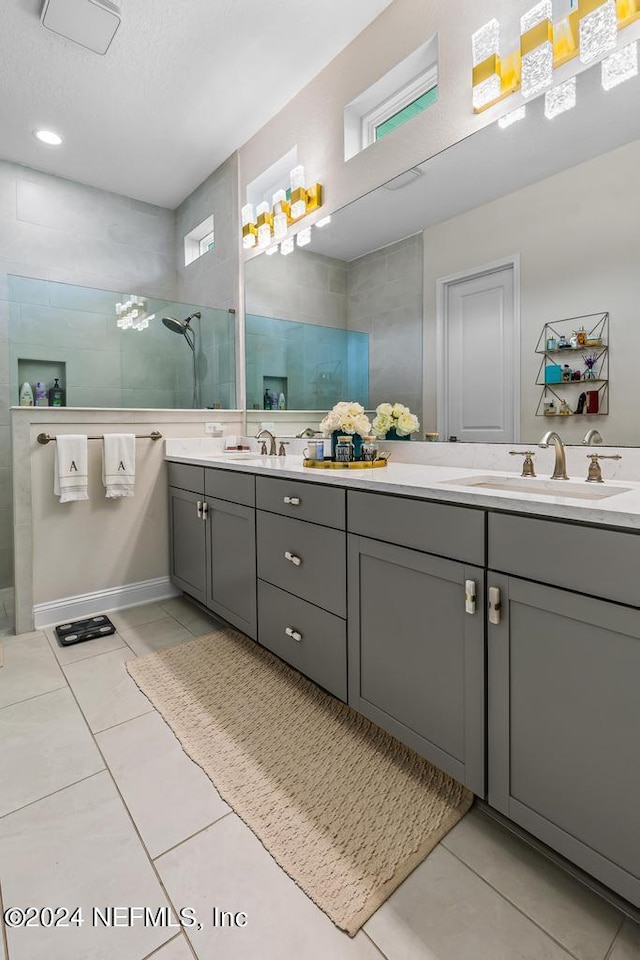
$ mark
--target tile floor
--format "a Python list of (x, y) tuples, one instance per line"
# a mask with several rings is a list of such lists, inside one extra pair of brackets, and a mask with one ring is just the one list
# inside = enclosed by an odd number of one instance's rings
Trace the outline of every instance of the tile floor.
[[(83, 926), (1, 930), (0, 960), (293, 960), (589, 960), (640, 960), (640, 929), (475, 808), (380, 909), (353, 940), (340, 932), (279, 868), (246, 826), (231, 812), (201, 770), (186, 757), (168, 727), (126, 674), (126, 660), (209, 632), (216, 623), (181, 598), (111, 614), (118, 634), (64, 650), (59, 648), (50, 629), (17, 638), (10, 635), (11, 599), (0, 594), (0, 634), (5, 664), (0, 671), (0, 895), (3, 906), (82, 906)], [(165, 925), (93, 926), (92, 907), (194, 908), (203, 929), (181, 929)], [(212, 909), (247, 913), (247, 926), (230, 929), (212, 926)]]

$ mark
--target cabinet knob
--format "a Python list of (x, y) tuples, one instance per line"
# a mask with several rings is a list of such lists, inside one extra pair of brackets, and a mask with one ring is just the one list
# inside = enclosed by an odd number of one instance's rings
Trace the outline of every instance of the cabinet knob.
[(197, 503), (197, 517), (202, 520), (203, 514), (203, 505), (202, 501), (198, 500)]
[(298, 642), (302, 642), (302, 634), (291, 627), (286, 627), (285, 632), (286, 636)]
[(299, 497), (291, 497), (285, 496), (283, 499), (284, 504), (289, 505), (296, 506), (300, 505), (301, 501)]
[(293, 555), (290, 551), (286, 551), (284, 555), (285, 559), (290, 562), (294, 565), (298, 567), (302, 564), (302, 560), (300, 557)]

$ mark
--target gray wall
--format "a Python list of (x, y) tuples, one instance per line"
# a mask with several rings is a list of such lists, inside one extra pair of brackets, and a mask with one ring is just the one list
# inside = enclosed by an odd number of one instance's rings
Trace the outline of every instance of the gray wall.
[(369, 377), (370, 404), (372, 408), (383, 402), (399, 402), (409, 406), (412, 412), (421, 417), (423, 376), (422, 355), (423, 294), (423, 246), (422, 235), (416, 235), (348, 263), (348, 328), (368, 333), (370, 354)]
[[(0, 274), (10, 274), (54, 280), (119, 291), (124, 288), (133, 293), (142, 293), (172, 300), (176, 299), (177, 274), (175, 267), (175, 212), (39, 172), (17, 164), (0, 161)], [(8, 290), (3, 286), (0, 290), (0, 589), (13, 582), (12, 557), (9, 407)]]
[[(224, 309), (238, 309), (239, 271), (239, 248), (240, 238), (238, 188), (238, 155), (234, 154), (205, 180), (176, 210), (175, 233), (175, 263), (177, 275), (177, 300)], [(214, 218), (215, 247), (187, 266), (184, 261), (184, 236), (212, 214)]]

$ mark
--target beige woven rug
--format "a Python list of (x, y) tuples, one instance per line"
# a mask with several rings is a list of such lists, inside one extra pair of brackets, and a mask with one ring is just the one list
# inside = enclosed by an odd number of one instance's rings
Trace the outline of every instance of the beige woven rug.
[(327, 694), (252, 641), (228, 628), (212, 634), (127, 663), (129, 673), (169, 724), (189, 756), (204, 769), (223, 798), (256, 835), (276, 861), (335, 924), (352, 936), (468, 810), (473, 796), (466, 789), (355, 712)]

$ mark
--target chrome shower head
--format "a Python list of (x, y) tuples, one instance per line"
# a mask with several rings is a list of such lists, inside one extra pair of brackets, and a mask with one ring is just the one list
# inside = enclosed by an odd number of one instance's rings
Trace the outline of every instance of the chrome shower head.
[(185, 336), (190, 329), (190, 323), (193, 318), (201, 319), (201, 312), (195, 312), (184, 320), (182, 320), (172, 317), (163, 317), (162, 322), (166, 328), (174, 332)]

